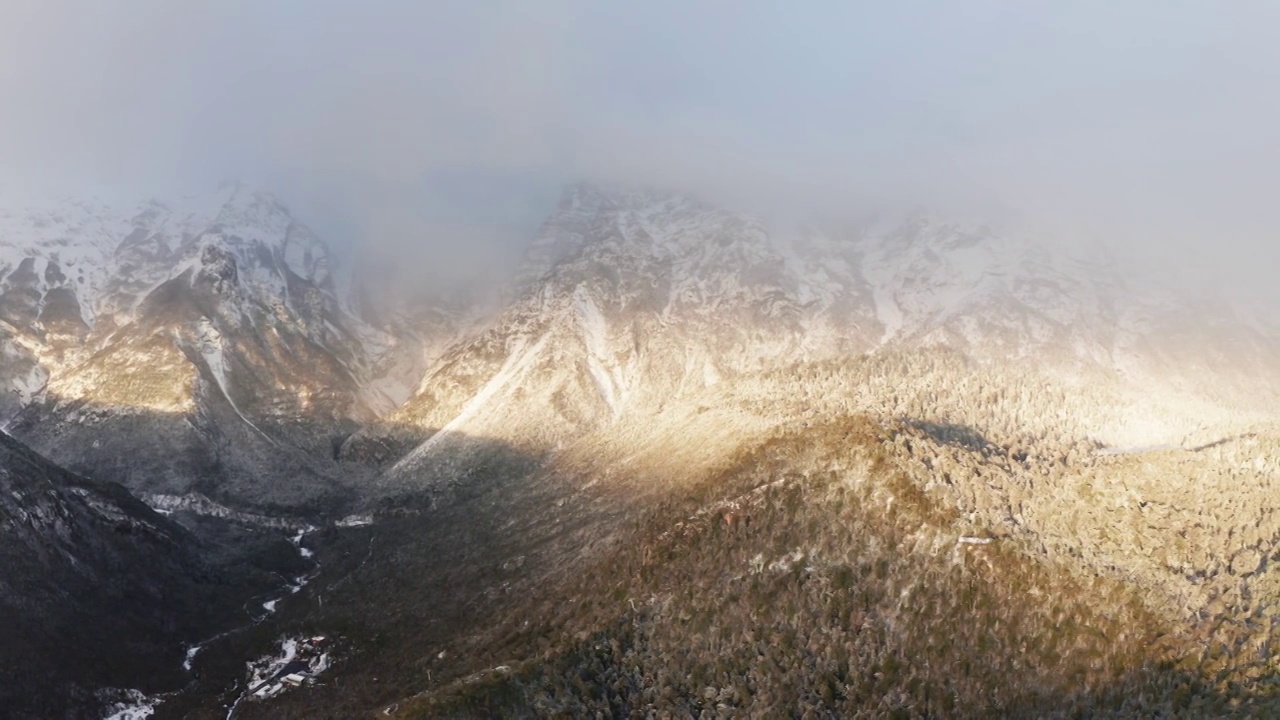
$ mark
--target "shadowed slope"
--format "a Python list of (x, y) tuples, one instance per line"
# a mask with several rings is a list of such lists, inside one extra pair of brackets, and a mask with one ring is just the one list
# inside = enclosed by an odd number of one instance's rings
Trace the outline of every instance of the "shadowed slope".
[(5, 621), (0, 631), (0, 705), (13, 717), (83, 717), (98, 704), (94, 692), (107, 687), (140, 687), (150, 691), (178, 687), (182, 645), (225, 623), (236, 608), (231, 588), (197, 557), (197, 541), (185, 530), (154, 512), (117, 485), (87, 481), (55, 466), (6, 435), (0, 434), (0, 599)]

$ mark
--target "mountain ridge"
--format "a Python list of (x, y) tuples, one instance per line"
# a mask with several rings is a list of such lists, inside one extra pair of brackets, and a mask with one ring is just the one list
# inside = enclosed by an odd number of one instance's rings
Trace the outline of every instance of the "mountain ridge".
[[(1263, 406), (1276, 393), (1274, 339), (1247, 325), (1224, 325), (1231, 312), (1188, 298), (1151, 294), (1144, 284), (1123, 278), (1114, 261), (1088, 247), (1080, 257), (983, 226), (955, 225), (921, 213), (879, 224), (843, 241), (817, 233), (773, 236), (765, 225), (678, 195), (646, 190), (616, 194), (586, 184), (568, 187), (556, 211), (533, 238), (504, 308), (481, 333), (463, 340), (428, 369), (423, 391), (389, 416), (388, 422), (429, 431), (472, 424), (471, 434), (505, 436), (501, 427), (486, 431), (482, 408), (523, 381), (542, 396), (520, 411), (507, 399), (494, 405), (518, 417), (536, 417), (531, 442), (553, 446), (576, 432), (606, 424), (632, 406), (649, 413), (673, 396), (738, 374), (795, 363), (903, 349), (951, 347), (985, 362), (1030, 361), (1065, 379), (1083, 378), (1127, 392), (1169, 395), (1177, 403)], [(1212, 329), (1224, 327), (1244, 353), (1210, 364)], [(354, 440), (377, 432), (377, 423), (357, 433)], [(1192, 331), (1179, 336), (1168, 331), (1175, 323)], [(425, 440), (423, 455), (444, 440)], [(1162, 334), (1181, 340), (1173, 344), (1154, 341)], [(1213, 374), (1183, 369), (1206, 364)]]
[[(604, 712), (659, 706), (673, 713), (927, 708), (942, 713), (960, 696), (978, 713), (1050, 711), (1057, 687), (1080, 709), (1172, 708), (1179, 688), (1215, 709), (1258, 699), (1242, 683), (1265, 675), (1268, 660), (1253, 650), (1273, 641), (1270, 560), (1280, 543), (1275, 506), (1279, 337), (1227, 304), (1149, 282), (1087, 246), (1068, 248), (1015, 228), (953, 221), (934, 213), (891, 216), (838, 233), (815, 227), (792, 231), (676, 193), (575, 184), (535, 235), (495, 309), (343, 299), (333, 274), (274, 200), (252, 201), (192, 235), (158, 284), (144, 284), (127, 323), (74, 323), (57, 274), (25, 257), (0, 274), (2, 329), (49, 367), (50, 380), (13, 418), (14, 434), (70, 468), (153, 498), (195, 498), (226, 515), (306, 528), (315, 577), (249, 638), (208, 650), (203, 677), (157, 712), (176, 716), (238, 696), (245, 653), (289, 637), (343, 631), (342, 691), (328, 684), (236, 707), (237, 717), (344, 716), (401, 706), (410, 716)], [(991, 649), (1000, 672), (975, 669), (958, 649), (939, 673), (902, 670), (937, 639), (913, 617), (974, 629), (963, 641)], [(753, 647), (771, 634), (829, 660), (793, 678), (802, 693), (789, 705)], [(731, 653), (724, 666), (679, 652), (673, 628), (688, 628), (698, 653)], [(1122, 607), (1133, 633), (1095, 614), (1090, 592)], [(799, 627), (770, 608), (792, 608), (815, 623)], [(214, 520), (187, 515), (183, 522), (217, 537)], [(1021, 637), (1036, 647), (1026, 655), (1010, 644)], [(121, 244), (128, 255), (154, 235)], [(1196, 659), (1205, 638), (1218, 650)]]

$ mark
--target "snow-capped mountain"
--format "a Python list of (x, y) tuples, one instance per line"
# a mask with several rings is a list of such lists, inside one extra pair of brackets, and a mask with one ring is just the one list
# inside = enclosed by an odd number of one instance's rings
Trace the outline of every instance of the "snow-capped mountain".
[[(331, 443), (395, 405), (378, 384), (406, 369), (392, 359), (406, 351), (400, 340), (355, 317), (337, 288), (327, 247), (270, 194), (235, 184), (210, 197), (191, 198), (172, 206), (153, 201), (133, 206), (60, 203), (52, 209), (9, 211), (0, 234), (0, 342), (6, 355), (7, 409), (14, 433), (68, 467), (122, 482), (137, 490), (184, 493), (199, 485), (217, 494), (238, 487), (258, 501), (312, 499), (332, 493), (335, 480), (322, 461), (332, 458)], [(262, 475), (281, 477), (279, 484), (261, 484)]]
[[(188, 198), (173, 207), (155, 201), (117, 206), (69, 199), (33, 201), (0, 210), (0, 291), (7, 351), (32, 361), (55, 351), (73, 349), (94, 333), (100, 337), (135, 320), (141, 302), (167, 280), (189, 270), (199, 273), (205, 260), (216, 262), (221, 249), (235, 253), (238, 271), (248, 289), (257, 290), (265, 301), (286, 297), (281, 264), (293, 274), (321, 283), (327, 282), (325, 248), (268, 196), (230, 185), (211, 197)], [(9, 388), (8, 403), (28, 401), (49, 377), (48, 369), (36, 361), (28, 374)], [(263, 269), (263, 260), (277, 267)], [(12, 203), (23, 203), (19, 198), (6, 198)]]
[(117, 326), (131, 322), (142, 298), (177, 270), (199, 264), (204, 247), (219, 243), (237, 255), (247, 287), (272, 296), (285, 297), (285, 270), (322, 288), (332, 288), (327, 248), (270, 194), (233, 183), (210, 195), (184, 198), (174, 204), (157, 201), (114, 204), (73, 199), (25, 200), (12, 197), (0, 211), (0, 267), (9, 279), (40, 296), (27, 323), (35, 322), (51, 300), (46, 295), (60, 288), (73, 295), (79, 321), (85, 329), (95, 329), (101, 322)]
[(780, 256), (761, 224), (683, 196), (647, 191), (608, 191), (581, 184), (571, 188), (530, 245), (505, 307), (487, 326), (451, 347), (428, 371), (417, 394), (382, 423), (355, 436), (343, 450), (349, 456), (387, 461), (429, 435), (393, 475), (468, 436), (500, 437), (536, 454), (586, 429), (604, 424), (637, 408), (657, 408), (672, 397), (714, 384), (724, 375), (758, 370), (792, 356), (804, 343), (803, 311)]
[[(1172, 388), (1212, 397), (1240, 376), (1254, 391), (1274, 392), (1275, 341), (1253, 326), (1226, 323), (1229, 313), (1135, 277), (1099, 248), (1054, 242), (1024, 231), (953, 222), (926, 212), (885, 219), (840, 236), (814, 229), (781, 234), (758, 221), (676, 194), (580, 185), (571, 187), (530, 244), (503, 311), (486, 327), (450, 348), (427, 372), (418, 393), (389, 418), (356, 434), (343, 449), (349, 456), (398, 461), (387, 479), (434, 475), (446, 450), (470, 437), (502, 439), (524, 449), (550, 448), (621, 419), (659, 413), (664, 405), (732, 376), (827, 358), (946, 348), (987, 363), (1024, 362), (1054, 375), (1156, 393)], [(1227, 334), (1240, 354), (1218, 352)]]
[[(379, 517), (402, 532), (383, 571), (375, 554), (362, 577), (394, 576), (389, 595), (411, 578), (436, 577), (393, 602), (387, 629), (435, 627), (404, 608), (423, 602), (435, 617), (491, 599), (501, 607), (450, 639), (448, 655), (423, 660), (441, 676), (469, 657), (484, 658), (445, 681), (418, 681), (385, 711), (448, 716), (467, 706), (493, 711), (498, 694), (469, 689), (494, 681), (512, 701), (497, 713), (585, 714), (652, 705), (654, 684), (681, 682), (672, 661), (698, 632), (672, 604), (682, 597), (705, 602), (707, 626), (743, 634), (738, 672), (753, 683), (778, 671), (759, 668), (759, 638), (795, 621), (801, 656), (843, 648), (858, 634), (929, 639), (895, 657), (930, 658), (953, 625), (976, 633), (942, 675), (962, 675), (975, 651), (985, 663), (1011, 608), (1046, 608), (1060, 597), (1093, 615), (1096, 608), (1160, 607), (1196, 654), (1221, 620), (1248, 618), (1234, 645), (1251, 664), (1270, 629), (1257, 622), (1258, 599), (1275, 585), (1263, 559), (1277, 546), (1268, 500), (1275, 495), (1274, 412), (1252, 414), (1280, 377), (1274, 340), (1230, 310), (1132, 273), (1102, 253), (1007, 227), (987, 227), (913, 213), (849, 232), (780, 232), (756, 220), (670, 193), (573, 186), (534, 238), (502, 310), (431, 363), (418, 390), (396, 413), (365, 427), (342, 446), (343, 457), (381, 465)], [(634, 705), (580, 703), (573, 690), (549, 690), (565, 673), (546, 666), (545, 636), (575, 637), (566, 653), (598, 687), (635, 688)], [(1061, 677), (1061, 647), (1088, 641), (1053, 609), (1040, 628), (1022, 623), (1007, 637), (1012, 659), (994, 676), (1006, 677), (1025, 660), (1030, 637), (1052, 644), (1044, 677)], [(703, 656), (708, 670), (683, 694), (689, 713), (734, 701), (719, 667), (724, 637), (714, 630)], [(877, 577), (894, 578), (879, 625), (841, 617), (826, 636), (810, 634), (818, 619), (849, 605)], [(979, 602), (951, 589), (920, 593), (921, 578), (986, 579), (1001, 600)], [(669, 636), (640, 672), (631, 644), (646, 621)], [(864, 543), (887, 556), (849, 563), (845, 581), (836, 580), (837, 557)], [(545, 672), (545, 683), (493, 666), (492, 657), (511, 657)], [(1103, 641), (1080, 667), (1093, 667), (1122, 634), (1088, 632)], [(776, 592), (740, 602), (770, 572), (783, 579)], [(426, 633), (404, 642), (406, 655), (446, 642)], [(824, 598), (802, 612), (787, 604), (803, 587)], [(573, 607), (593, 608), (576, 635), (562, 623)], [(850, 676), (850, 687), (886, 667), (872, 662)], [(1063, 591), (1039, 590), (1031, 577), (1063, 579)], [(1103, 587), (1119, 587), (1136, 602), (1101, 599)], [(945, 609), (946, 622), (920, 621), (922, 607)], [(902, 522), (902, 534), (876, 537), (882, 522)], [(531, 597), (547, 597), (541, 631)], [(503, 643), (510, 637), (537, 638), (519, 650)], [(789, 697), (805, 683), (787, 681), (777, 695)], [(706, 563), (693, 570), (681, 564), (701, 551)], [(1251, 388), (1253, 399), (1224, 392), (1236, 385)], [(837, 507), (867, 514), (837, 520)], [(429, 555), (410, 574), (402, 564)], [(479, 568), (487, 580), (459, 580)]]
[(1105, 257), (1068, 255), (1045, 243), (1017, 235), (1003, 234), (988, 227), (956, 224), (925, 214), (916, 214), (887, 226), (873, 227), (855, 241), (864, 248), (862, 272), (872, 288), (875, 310), (885, 328), (881, 342), (914, 345), (947, 344), (971, 353), (1015, 357), (1051, 345), (1098, 359), (1092, 344), (1103, 340), (1085, 336), (1105, 325), (1114, 325), (1112, 304), (1121, 300), (1123, 289), (1120, 279), (1108, 272)]
[(945, 347), (984, 362), (1024, 361), (1058, 375), (1244, 401), (1266, 397), (1278, 366), (1275, 335), (1220, 306), (1137, 279), (1099, 249), (1050, 241), (1019, 228), (955, 222), (928, 212), (887, 217), (853, 231), (781, 231), (758, 220), (667, 191), (573, 185), (532, 240), (499, 310), (486, 317), (442, 303), (398, 308), (359, 285), (347, 296), (326, 246), (270, 194), (240, 186), (174, 204), (64, 202), (4, 211), (0, 240), (0, 379), (9, 387), (3, 406), (17, 435), (75, 469), (96, 472), (145, 492), (229, 491), (253, 502), (304, 501), (358, 494), (333, 458), (388, 468), (388, 486), (416, 476), (468, 437), (507, 442), (524, 457), (539, 457), (576, 437), (627, 418), (644, 417), (727, 379), (804, 362)]

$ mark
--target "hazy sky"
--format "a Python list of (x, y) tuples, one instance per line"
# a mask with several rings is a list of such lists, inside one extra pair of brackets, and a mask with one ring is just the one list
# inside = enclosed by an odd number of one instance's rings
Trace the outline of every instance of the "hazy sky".
[(333, 1), (5, 0), (0, 6), (0, 171), (55, 183), (199, 189), (231, 176), (266, 181), (334, 234), (385, 246), (407, 243), (433, 250), (507, 246), (534, 227), (567, 180), (588, 177), (688, 188), (742, 206), (837, 212), (899, 202), (987, 211), (1017, 210), (1067, 230), (1102, 233), (1156, 263), (1177, 255), (1263, 289), (1280, 265), (1280, 205), (1272, 196), (1280, 185), (1279, 4), (1256, 2), (829, 2), (795, 3), (532, 0), (525, 2)]

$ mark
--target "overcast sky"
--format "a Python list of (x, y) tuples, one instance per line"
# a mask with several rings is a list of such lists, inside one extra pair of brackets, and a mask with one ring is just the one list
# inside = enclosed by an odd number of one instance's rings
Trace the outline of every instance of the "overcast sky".
[(1015, 210), (1072, 232), (1100, 233), (1155, 263), (1177, 256), (1262, 289), (1280, 264), (1280, 205), (1273, 196), (1280, 183), (1279, 4), (1256, 2), (829, 2), (795, 3), (533, 0), (525, 2), (241, 0), (5, 0), (0, 6), (0, 173), (45, 183), (187, 190), (241, 177), (273, 185), (332, 235), (381, 247), (418, 246), (435, 252), (509, 246), (534, 228), (566, 181), (584, 177), (671, 186), (747, 207), (833, 212), (890, 204), (934, 205), (981, 212)]

